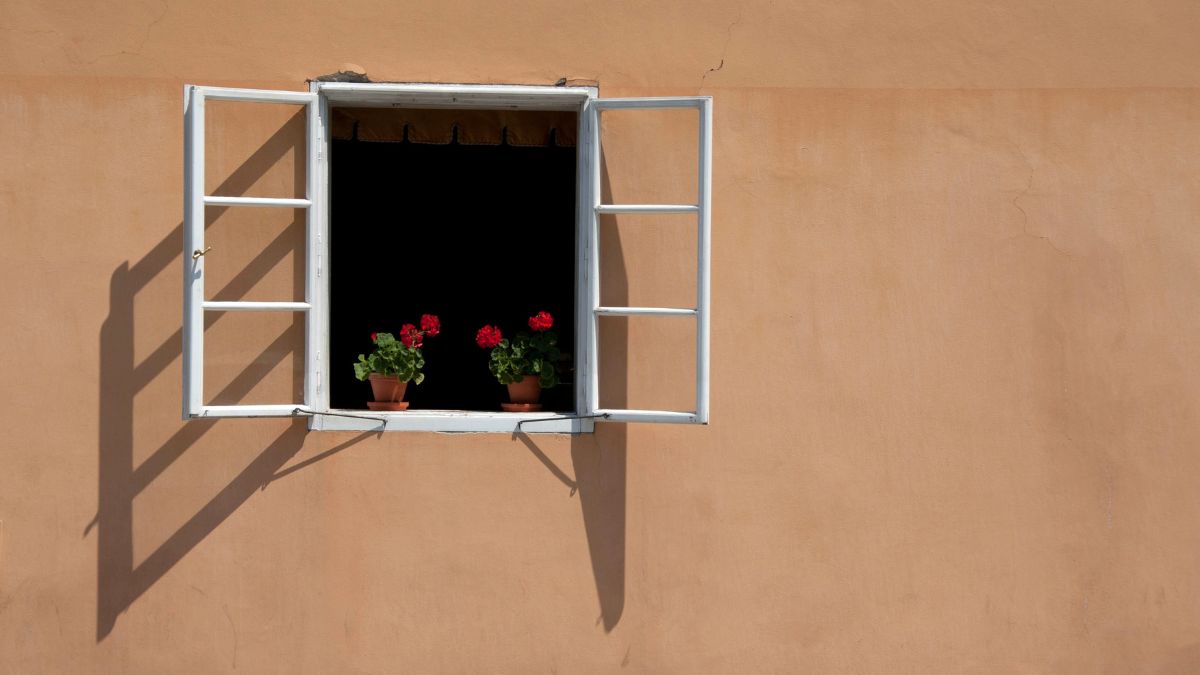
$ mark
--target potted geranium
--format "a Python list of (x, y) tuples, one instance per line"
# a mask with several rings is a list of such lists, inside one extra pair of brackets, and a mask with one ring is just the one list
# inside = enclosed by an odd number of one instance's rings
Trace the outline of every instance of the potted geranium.
[(372, 333), (371, 339), (376, 349), (368, 356), (360, 354), (354, 368), (356, 377), (361, 381), (370, 381), (375, 400), (367, 403), (370, 410), (406, 410), (409, 403), (402, 401), (409, 382), (421, 383), (425, 377), (421, 370), (425, 364), (422, 348), (426, 337), (436, 337), (440, 331), (440, 321), (436, 315), (426, 314), (421, 317), (419, 329), (413, 324), (404, 324), (401, 328), (399, 341), (390, 332)]
[(541, 311), (528, 319), (528, 324), (533, 333), (520, 332), (511, 340), (504, 337), (497, 326), (487, 325), (477, 331), (476, 342), (480, 348), (491, 349), (489, 368), (500, 384), (507, 385), (510, 403), (501, 403), (502, 409), (513, 412), (541, 410), (539, 402), (542, 389), (556, 386), (559, 382), (557, 362), (561, 360), (562, 354), (557, 346), (558, 336), (549, 330), (553, 325), (553, 318), (547, 311)]

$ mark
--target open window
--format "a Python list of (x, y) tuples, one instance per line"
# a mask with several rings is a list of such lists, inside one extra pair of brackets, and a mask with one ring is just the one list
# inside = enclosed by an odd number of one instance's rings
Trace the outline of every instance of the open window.
[[(410, 409), (494, 412), (507, 393), (487, 369), (489, 353), (475, 343), (476, 330), (485, 325), (500, 325), (507, 336), (538, 311), (547, 311), (556, 319), (553, 328), (568, 358), (574, 355), (576, 236), (577, 112), (571, 111), (334, 107), (331, 112), (329, 229), (330, 399), (331, 409), (366, 410), (372, 393), (346, 365), (373, 348), (370, 335), (377, 331), (397, 332), (402, 323), (430, 313), (441, 317), (441, 335), (424, 341), (424, 382), (408, 388), (405, 397)], [(559, 385), (541, 392), (541, 411), (555, 414), (576, 412), (572, 357), (559, 362)]]
[[(711, 135), (711, 98), (599, 99), (594, 88), (481, 85), (418, 85), (315, 82), (308, 93), (189, 86), (185, 88), (184, 418), (306, 416), (312, 429), (371, 430), (589, 432), (596, 421), (698, 423), (708, 422)], [(304, 111), (303, 194), (257, 197), (212, 195), (205, 184), (205, 103), (212, 100), (290, 106)], [(603, 110), (664, 109), (694, 109), (698, 117), (696, 200), (685, 204), (606, 204), (601, 197), (601, 124)], [(304, 346), (302, 400), (248, 404), (210, 401), (204, 397), (205, 327), (224, 312), (285, 312), (303, 318)], [(601, 304), (600, 218), (619, 214), (676, 214), (695, 219), (696, 274), (695, 301), (679, 307), (610, 306)], [(206, 209), (293, 209), (304, 215), (303, 298), (258, 300), (214, 298), (205, 285), (206, 265), (222, 253), (205, 246)], [(598, 333), (605, 317), (638, 317), (693, 324), (694, 343), (679, 346), (695, 353), (694, 410), (601, 408), (604, 355)], [(501, 399), (483, 360), (474, 372), (463, 346), (471, 342), (475, 325), (496, 314), (527, 314), (546, 308), (556, 315), (560, 338), (571, 355), (570, 370), (542, 413), (504, 413), (488, 404)], [(361, 408), (365, 385), (347, 382), (351, 355), (369, 348), (361, 340), (391, 312), (409, 321), (424, 311), (443, 315), (443, 333), (429, 348), (459, 354), (438, 355), (438, 386), (419, 389), (417, 405), (404, 412), (371, 412)], [(504, 233), (531, 227), (538, 234), (531, 254), (541, 261), (543, 287), (512, 301), (504, 270), (519, 250)], [(498, 144), (466, 133), (458, 121), (436, 132), (450, 135), (446, 144), (412, 136), (412, 119), (433, 120), (502, 119)], [(359, 119), (383, 120), (382, 127), (360, 134)], [(392, 264), (372, 270), (364, 253), (380, 256)], [(531, 280), (517, 273), (511, 284), (528, 288)], [(438, 182), (457, 179), (453, 194)], [(382, 132), (385, 143), (360, 142)], [(520, 186), (512, 176), (533, 177)]]

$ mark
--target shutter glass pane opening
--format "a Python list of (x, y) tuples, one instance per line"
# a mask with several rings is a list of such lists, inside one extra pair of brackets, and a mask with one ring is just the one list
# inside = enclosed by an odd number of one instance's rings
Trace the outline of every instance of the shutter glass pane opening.
[(205, 406), (266, 405), (303, 401), (304, 363), (304, 314), (296, 312), (221, 312), (205, 311), (204, 402)]
[(696, 298), (697, 261), (696, 246), (696, 214), (604, 214), (599, 217), (600, 285), (600, 305), (607, 307), (633, 306), (642, 307), (695, 307)]
[(602, 204), (639, 204), (680, 205), (697, 203), (698, 129), (699, 119), (695, 108), (639, 109), (607, 108), (601, 113), (600, 140), (603, 148), (602, 165), (607, 177)]
[(306, 253), (305, 248), (306, 213), (304, 209), (208, 206), (205, 211), (206, 218), (205, 247), (212, 246), (212, 251), (205, 255), (205, 287), (206, 301), (288, 301), (303, 302), (305, 298)]
[(694, 317), (624, 316), (600, 316), (598, 323), (598, 334), (603, 372), (610, 376), (600, 378), (599, 405), (600, 409), (625, 409), (691, 411), (695, 405), (696, 364)]
[(250, 101), (213, 99), (209, 97), (205, 104), (205, 188), (209, 196), (305, 199), (306, 193), (307, 105), (292, 103), (263, 103)]

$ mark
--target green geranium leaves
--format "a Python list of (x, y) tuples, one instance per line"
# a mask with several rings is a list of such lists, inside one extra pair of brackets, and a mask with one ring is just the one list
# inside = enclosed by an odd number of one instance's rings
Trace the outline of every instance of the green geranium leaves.
[(353, 364), (357, 379), (365, 381), (371, 373), (379, 373), (383, 375), (396, 375), (403, 382), (412, 382), (419, 384), (425, 379), (421, 370), (426, 363), (420, 348), (408, 347), (389, 333), (378, 333), (373, 337), (377, 349), (368, 356), (360, 354), (357, 362)]
[(488, 368), (501, 384), (509, 384), (521, 381), (527, 375), (537, 375), (542, 389), (553, 387), (560, 383), (557, 364), (564, 357), (557, 346), (557, 337), (554, 333), (545, 332), (533, 334), (520, 333), (512, 340), (504, 339), (492, 350)]

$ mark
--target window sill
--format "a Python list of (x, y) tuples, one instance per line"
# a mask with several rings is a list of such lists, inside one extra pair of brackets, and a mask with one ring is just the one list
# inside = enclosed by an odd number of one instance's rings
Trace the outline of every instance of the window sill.
[(329, 414), (313, 413), (309, 422), (309, 430), (338, 431), (415, 431), (461, 433), (592, 433), (594, 428), (594, 419), (576, 417), (574, 413), (537, 412), (531, 413), (517, 413), (429, 410), (394, 412), (376, 412), (361, 410), (330, 409)]

